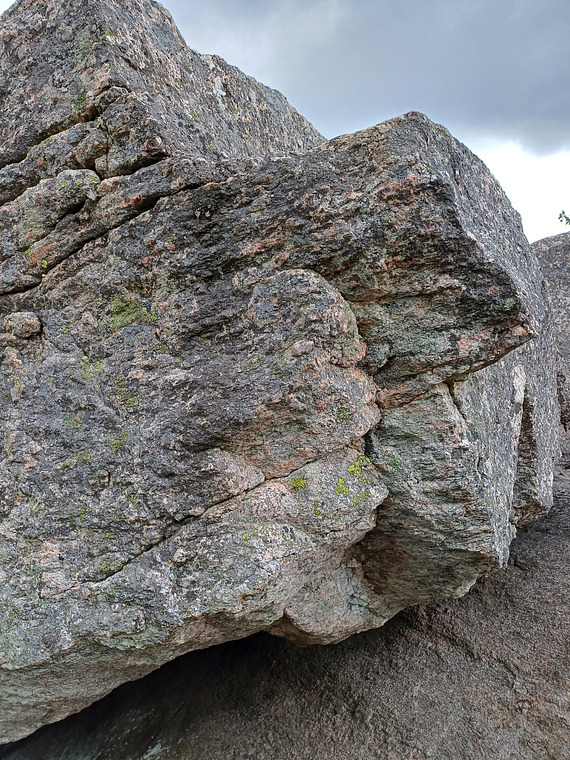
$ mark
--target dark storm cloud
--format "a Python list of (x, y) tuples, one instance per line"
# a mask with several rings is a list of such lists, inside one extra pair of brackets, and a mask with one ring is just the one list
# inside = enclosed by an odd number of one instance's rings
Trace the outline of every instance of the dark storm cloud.
[(173, 14), (190, 46), (204, 52), (215, 52), (282, 92), (327, 136), (359, 129), (412, 109), (425, 111), (432, 119), (443, 123), (463, 139), (511, 139), (540, 154), (570, 148), (570, 2), (566, 0), (274, 0), (167, 0), (163, 3)]

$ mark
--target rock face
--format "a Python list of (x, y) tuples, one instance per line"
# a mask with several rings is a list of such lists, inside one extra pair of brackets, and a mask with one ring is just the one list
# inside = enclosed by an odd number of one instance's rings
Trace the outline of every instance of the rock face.
[(563, 459), (565, 466), (570, 468), (570, 232), (535, 242), (531, 247), (537, 256), (548, 283), (554, 310), (554, 326), (557, 344), (559, 349), (558, 364), (558, 394), (561, 410), (561, 436)]
[(136, 0), (19, 1), (1, 20), (3, 111), (0, 183), (0, 325), (3, 458), (0, 476), (0, 741), (11, 741), (85, 706), (126, 680), (137, 678), (182, 653), (264, 630), (304, 643), (329, 643), (383, 624), (406, 605), (463, 595), (482, 574), (506, 564), (515, 528), (549, 509), (558, 430), (553, 339), (540, 271), (510, 204), (482, 163), (443, 129), (416, 112), (327, 143), (283, 99), (222, 62), (189, 52), (161, 6)]
[(2, 200), (15, 196), (43, 179), (59, 175), (63, 167), (95, 170), (100, 177), (111, 177), (128, 173), (170, 156), (218, 158), (232, 156), (253, 156), (305, 150), (324, 141), (314, 128), (290, 106), (280, 93), (265, 87), (216, 56), (202, 56), (188, 49), (167, 11), (157, 3), (146, 0), (20, 0), (2, 16), (0, 75), (0, 97), (3, 107), (0, 116), (0, 165), (16, 164), (2, 174)]
[(0, 752), (1, 760), (202, 760), (290, 760), (413, 760), (498, 760), (565, 760), (570, 736), (570, 482), (567, 471), (559, 478), (554, 510), (547, 517), (523, 529), (515, 541), (508, 569), (480, 582), (464, 599), (407, 609), (381, 629), (361, 634), (337, 645), (301, 649), (263, 634), (203, 651), (191, 653), (134, 684), (126, 684), (99, 703)]
[[(64, 760), (70, 758), (117, 760), (163, 759), (168, 760), (247, 760), (277, 760), (325, 758), (329, 760), (391, 760), (436, 758), (440, 760), (492, 760), (505, 757), (521, 760), (563, 760), (570, 742), (570, 472), (561, 466), (555, 482), (555, 507), (549, 516), (523, 529), (513, 543), (508, 569), (478, 583), (469, 596), (448, 603), (409, 608), (379, 630), (356, 636), (336, 646), (300, 649), (263, 635), (189, 654), (134, 684), (125, 685), (89, 709), (0, 751), (1, 760)], [(570, 358), (565, 327), (568, 319), (564, 286), (570, 267), (566, 254), (570, 234), (534, 243), (551, 289), (561, 362)]]

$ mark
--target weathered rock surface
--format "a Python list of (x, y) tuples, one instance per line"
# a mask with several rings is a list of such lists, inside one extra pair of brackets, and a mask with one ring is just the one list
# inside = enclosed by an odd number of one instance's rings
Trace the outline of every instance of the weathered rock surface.
[[(513, 545), (507, 571), (482, 581), (462, 600), (406, 610), (379, 631), (369, 632), (332, 647), (299, 650), (262, 636), (186, 656), (134, 685), (126, 685), (93, 707), (6, 750), (1, 760), (63, 760), (77, 756), (85, 760), (136, 760), (147, 757), (181, 760), (254, 757), (260, 760), (325, 757), (329, 760), (401, 760), (407, 758), (449, 760), (495, 760), (501, 756), (523, 760), (564, 760), (570, 741), (570, 471), (563, 461), (555, 483), (555, 508), (548, 517), (522, 530)], [(561, 369), (569, 361), (567, 288), (570, 265), (570, 233), (534, 243), (550, 292)], [(561, 423), (567, 423), (565, 406), (561, 407)]]
[(64, 164), (73, 169), (95, 169), (102, 178), (125, 174), (169, 156), (227, 157), (301, 151), (323, 142), (321, 135), (291, 107), (280, 93), (265, 87), (216, 56), (204, 56), (189, 50), (165, 8), (148, 0), (21, 0), (2, 15), (0, 71), (0, 166), (13, 165), (2, 172), (2, 201), (47, 177), (58, 176)]
[(166, 13), (155, 3), (107, 0), (19, 1), (2, 19), (1, 79), (3, 90), (0, 232), (0, 406), (3, 459), (0, 474), (0, 741), (12, 740), (83, 707), (126, 680), (137, 678), (179, 654), (265, 629), (304, 643), (328, 643), (382, 624), (408, 604), (462, 595), (487, 571), (506, 564), (515, 526), (549, 509), (558, 430), (553, 340), (540, 272), (509, 202), (482, 163), (443, 129), (416, 112), (327, 143), (283, 100), (224, 63), (188, 52)]
[(514, 543), (508, 568), (479, 583), (464, 599), (405, 610), (381, 629), (361, 634), (335, 646), (299, 648), (264, 635), (189, 654), (137, 683), (124, 685), (103, 701), (0, 752), (1, 760), (248, 760), (326, 760), (558, 760), (567, 758), (570, 738), (570, 482), (567, 470), (558, 480), (555, 507), (547, 517), (521, 530)]
[(532, 248), (537, 256), (548, 283), (554, 310), (554, 326), (557, 344), (559, 349), (558, 366), (558, 394), (561, 410), (561, 432), (562, 450), (565, 466), (570, 468), (570, 233), (566, 233), (544, 239), (533, 243)]

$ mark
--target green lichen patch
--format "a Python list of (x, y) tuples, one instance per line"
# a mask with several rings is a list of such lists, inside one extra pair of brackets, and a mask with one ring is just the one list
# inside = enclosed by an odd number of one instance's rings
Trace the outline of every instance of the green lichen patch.
[(107, 559), (100, 560), (101, 561), (96, 569), (97, 574), (100, 575), (108, 576), (115, 573), (120, 569), (121, 565), (113, 562)]
[(110, 305), (110, 314), (108, 318), (109, 327), (114, 330), (119, 330), (137, 321), (152, 324), (156, 323), (158, 316), (157, 312), (153, 310), (149, 310), (137, 300), (133, 298), (128, 300), (116, 294), (111, 300)]
[(139, 311), (139, 303), (133, 300), (128, 301), (119, 296), (113, 296), (110, 306), (111, 310), (111, 314), (108, 321), (112, 329), (120, 329), (134, 322), (138, 319)]
[(339, 476), (337, 483), (335, 491), (336, 495), (344, 495), (349, 496), (349, 490), (346, 484), (345, 478)]
[(351, 414), (349, 409), (343, 408), (337, 408), (335, 416), (335, 420), (337, 424), (344, 424), (349, 423), (351, 419)]
[(67, 427), (74, 431), (81, 431), (82, 427), (81, 423), (77, 414), (69, 414), (63, 422), (63, 426)]
[(242, 371), (246, 373), (254, 372), (259, 369), (264, 365), (264, 357), (259, 354), (256, 356), (250, 358), (244, 362), (241, 366)]
[(122, 403), (129, 409), (133, 409), (139, 406), (140, 400), (136, 392), (130, 391), (127, 385), (125, 378), (121, 377), (117, 377), (113, 382), (116, 394)]
[(84, 355), (80, 361), (80, 366), (79, 370), (83, 379), (87, 381), (92, 381), (99, 377), (104, 380), (106, 377), (105, 372), (106, 364), (104, 359), (96, 360), (91, 359), (88, 355)]
[(123, 431), (122, 433), (115, 438), (111, 440), (110, 446), (111, 450), (116, 453), (127, 446), (127, 440), (128, 436), (127, 431)]
[(8, 378), (8, 381), (12, 386), (11, 398), (14, 399), (15, 395), (18, 399), (21, 396), (23, 387), (22, 383), (19, 377), (15, 375), (13, 375)]
[(291, 488), (296, 492), (301, 492), (306, 488), (307, 482), (306, 478), (293, 478), (290, 482)]
[(242, 541), (249, 541), (253, 540), (257, 538), (261, 538), (265, 537), (269, 538), (274, 536), (276, 532), (276, 528), (268, 524), (263, 524), (253, 527), (241, 535)]
[(366, 477), (364, 471), (363, 466), (370, 463), (370, 459), (365, 456), (360, 456), (353, 464), (348, 466), (347, 470), (348, 474), (352, 477), (357, 477), (360, 483), (366, 482)]
[(73, 108), (76, 113), (83, 111), (86, 105), (87, 99), (87, 91), (82, 91), (75, 99), (73, 103)]
[(133, 509), (139, 510), (141, 509), (143, 505), (140, 499), (134, 494), (130, 494), (128, 497), (129, 504), (133, 507)]
[(281, 365), (277, 364), (271, 368), (274, 374), (280, 381), (285, 382), (289, 380), (293, 374), (293, 370)]
[(68, 469), (84, 464), (86, 464), (91, 461), (92, 455), (89, 451), (80, 451), (79, 453), (62, 461), (60, 465), (61, 469)]
[(351, 505), (355, 507), (363, 504), (367, 502), (371, 497), (370, 491), (362, 489), (357, 494), (352, 497), (350, 501)]
[(81, 526), (87, 521), (88, 517), (88, 509), (83, 502), (79, 502), (75, 507), (75, 505), (70, 509), (69, 514), (69, 518), (75, 523)]
[[(156, 273), (153, 291), (153, 303), (160, 303), (173, 296), (179, 292), (179, 288), (174, 280), (172, 280), (168, 272), (163, 270)], [(175, 237), (173, 233), (169, 232), (165, 234), (165, 240), (170, 243), (175, 242)]]
[(91, 33), (89, 29), (85, 29), (78, 39), (78, 53), (76, 57), (79, 62), (88, 55), (92, 48), (93, 40)]

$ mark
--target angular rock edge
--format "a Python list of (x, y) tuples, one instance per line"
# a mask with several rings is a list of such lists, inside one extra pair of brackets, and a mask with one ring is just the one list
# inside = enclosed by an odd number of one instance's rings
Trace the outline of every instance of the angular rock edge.
[(76, 710), (181, 653), (265, 629), (301, 643), (329, 643), (382, 624), (407, 605), (464, 594), (481, 575), (506, 564), (514, 528), (550, 508), (558, 429), (553, 335), (540, 270), (507, 199), (482, 163), (443, 129), (416, 112), (327, 143), (280, 97), (222, 61), (189, 52), (162, 6), (137, 0), (21, 0), (1, 17), (0, 68), (5, 108), (0, 125), (0, 288), (2, 416), (0, 689), (4, 697), (0, 741), (10, 741)]

